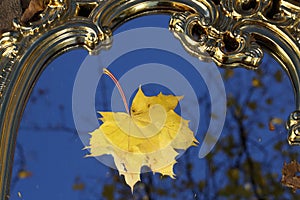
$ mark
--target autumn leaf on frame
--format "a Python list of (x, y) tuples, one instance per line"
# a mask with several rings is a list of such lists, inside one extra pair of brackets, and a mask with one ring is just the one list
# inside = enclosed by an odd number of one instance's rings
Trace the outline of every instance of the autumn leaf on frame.
[[(141, 168), (145, 166), (149, 167), (154, 173), (158, 173), (174, 178), (173, 168), (176, 161), (176, 157), (180, 154), (175, 150), (184, 150), (198, 143), (193, 133), (189, 128), (189, 121), (184, 119), (174, 111), (179, 101), (184, 97), (180, 96), (166, 95), (161, 93), (156, 96), (145, 96), (140, 86), (133, 100), (130, 110), (127, 108), (128, 113), (122, 112), (98, 112), (102, 116), (100, 119), (103, 123), (99, 128), (90, 133), (91, 136), (89, 144), (90, 153), (88, 157), (92, 156), (111, 155), (114, 159), (115, 165), (120, 175), (124, 175), (126, 183), (130, 186), (132, 191), (134, 186), (140, 179)], [(112, 78), (117, 85), (122, 97), (124, 97), (124, 93), (116, 79), (109, 71), (105, 69), (107, 74)], [(123, 99), (125, 108), (127, 104)]]
[(36, 14), (44, 10), (46, 6), (45, 3), (49, 1), (39, 0), (31, 0), (29, 3), (28, 7), (24, 12), (21, 17), (21, 22), (26, 23)]
[(300, 176), (298, 176), (298, 174), (300, 171), (300, 164), (296, 161), (291, 161), (291, 163), (284, 163), (284, 165), (282, 169), (282, 176), (281, 183), (286, 186), (293, 189), (294, 191), (295, 192), (300, 189)]

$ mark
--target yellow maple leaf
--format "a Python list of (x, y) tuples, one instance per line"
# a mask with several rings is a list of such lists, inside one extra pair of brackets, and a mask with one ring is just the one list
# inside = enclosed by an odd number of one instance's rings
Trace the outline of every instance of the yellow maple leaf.
[(140, 86), (138, 91), (132, 102), (130, 113), (118, 112), (98, 112), (102, 117), (99, 119), (103, 122), (100, 127), (91, 133), (90, 143), (88, 147), (91, 150), (88, 156), (99, 156), (107, 154), (113, 156), (115, 165), (120, 175), (124, 175), (126, 183), (130, 186), (132, 191), (134, 186), (140, 179), (141, 168), (146, 165), (154, 172), (160, 173), (174, 178), (173, 166), (176, 162), (176, 157), (179, 153), (175, 149), (185, 150), (191, 146), (196, 145), (197, 141), (193, 133), (189, 128), (189, 121), (184, 119), (174, 111), (178, 103), (183, 97), (181, 96), (165, 95), (161, 93), (156, 96), (145, 96)]

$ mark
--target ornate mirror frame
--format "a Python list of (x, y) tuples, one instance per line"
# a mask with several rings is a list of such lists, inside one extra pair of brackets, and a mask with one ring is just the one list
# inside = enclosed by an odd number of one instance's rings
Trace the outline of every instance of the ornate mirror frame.
[(45, 67), (58, 56), (69, 50), (81, 47), (87, 49), (90, 54), (97, 54), (103, 48), (109, 48), (112, 43), (112, 32), (123, 23), (139, 16), (164, 13), (171, 16), (169, 28), (180, 41), (188, 52), (202, 60), (211, 59), (219, 66), (227, 68), (242, 67), (249, 69), (254, 69), (258, 68), (265, 52), (273, 56), (287, 73), (293, 85), (295, 96), (296, 108), (287, 121), (288, 139), (289, 144), (300, 144), (300, 9), (300, 2), (296, 0), (110, 0), (106, 1), (78, 0), (51, 0), (46, 3), (46, 9), (39, 15), (39, 19), (22, 25), (17, 19), (13, 22), (15, 30), (0, 35), (0, 126), (1, 133), (0, 142), (0, 199), (8, 199), (12, 164), (18, 128), (24, 108), (34, 85)]

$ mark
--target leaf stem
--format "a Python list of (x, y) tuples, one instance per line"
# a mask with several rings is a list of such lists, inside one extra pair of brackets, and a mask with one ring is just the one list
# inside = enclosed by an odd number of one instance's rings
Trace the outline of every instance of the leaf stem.
[(123, 90), (120, 84), (113, 74), (107, 69), (105, 68), (103, 68), (103, 73), (109, 76), (113, 81), (117, 87), (120, 94), (122, 98), (124, 105), (125, 108), (127, 113), (129, 114), (129, 109), (125, 95)]

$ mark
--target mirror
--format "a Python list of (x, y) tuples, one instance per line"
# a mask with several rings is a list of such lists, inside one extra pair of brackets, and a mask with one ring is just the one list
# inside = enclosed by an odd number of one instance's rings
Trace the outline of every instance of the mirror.
[[(110, 105), (112, 111), (119, 110), (120, 99), (132, 106), (134, 102), (132, 94), (139, 94), (134, 90), (126, 90), (126, 75), (123, 80), (121, 75), (135, 65), (134, 61), (144, 58), (157, 64), (157, 54), (169, 61), (155, 67), (160, 72), (153, 75), (150, 65), (146, 66), (150, 70), (135, 76), (130, 80), (138, 80), (150, 77), (161, 78), (160, 81), (169, 80), (161, 84), (144, 82), (145, 94), (157, 96), (160, 90), (167, 95), (179, 95), (195, 90), (195, 95), (185, 95), (182, 102), (194, 96), (198, 104), (203, 103), (199, 95), (209, 96), (211, 109), (195, 108), (180, 103), (176, 109), (172, 103), (162, 103), (164, 108), (183, 119), (174, 124), (188, 129), (189, 137), (180, 134), (177, 138), (183, 137), (185, 141), (199, 142), (199, 148), (189, 147), (191, 143), (170, 142), (172, 149), (163, 155), (171, 155), (172, 159), (159, 159), (155, 156), (143, 160), (138, 167), (143, 163), (149, 164), (141, 169), (149, 172), (149, 165), (152, 170), (157, 161), (165, 161), (170, 164), (166, 172), (164, 166), (160, 166), (157, 171), (173, 176), (171, 168), (177, 155), (179, 161), (187, 158), (187, 163), (182, 162), (182, 169), (192, 168), (188, 161), (190, 152), (205, 161), (206, 170), (205, 175), (215, 173), (214, 162), (220, 162), (221, 157), (212, 155), (220, 153), (215, 143), (225, 140), (222, 144), (234, 145), (234, 151), (227, 155), (241, 156), (231, 164), (227, 175), (244, 194), (259, 198), (272, 194), (297, 197), (278, 185), (277, 172), (264, 174), (277, 188), (271, 191), (263, 187), (266, 182), (257, 180), (248, 175), (264, 169), (257, 165), (257, 161), (270, 159), (269, 155), (262, 152), (256, 142), (250, 145), (245, 141), (253, 130), (258, 134), (260, 129), (264, 132), (252, 139), (265, 147), (277, 141), (273, 146), (273, 153), (280, 149), (280, 154), (275, 157), (278, 162), (297, 160), (297, 147), (288, 147), (281, 139), (286, 133), (283, 128), (284, 121), (281, 115), (296, 110), (289, 115), (287, 122), (288, 143), (292, 145), (300, 144), (299, 129), (300, 124), (299, 49), (299, 23), (296, 19), (299, 14), (300, 4), (293, 0), (271, 1), (244, 1), (236, 0), (230, 3), (226, 0), (219, 1), (213, 0), (200, 1), (196, 0), (125, 1), (115, 0), (110, 1), (54, 0), (46, 3), (46, 9), (36, 16), (34, 20), (24, 24), (17, 20), (13, 22), (14, 30), (1, 34), (0, 43), (0, 127), (1, 131), (0, 144), (0, 199), (8, 199), (12, 176), (11, 172), (14, 152), (22, 154), (21, 146), (16, 146), (17, 132), (25, 106), (32, 92), (48, 93), (44, 90), (33, 89), (39, 77), (46, 67), (56, 58), (71, 50), (84, 47), (91, 55), (104, 55), (107, 49), (113, 50), (124, 32), (116, 34), (121, 25), (130, 20), (141, 16), (153, 14), (166, 14), (172, 18), (168, 24), (171, 33), (168, 38), (160, 28), (150, 34), (147, 28), (143, 27), (144, 32), (138, 32), (143, 38), (137, 42), (129, 42), (129, 45), (146, 44), (147, 49), (159, 46), (161, 51), (153, 51), (150, 57), (140, 54), (134, 55), (125, 51), (127, 46), (122, 45), (117, 50), (127, 53), (116, 62), (110, 62), (111, 57), (107, 56), (96, 61), (96, 68), (90, 68), (97, 71), (84, 79), (81, 73), (77, 73), (72, 91), (72, 111), (75, 128), (86, 133), (86, 123), (81, 123), (80, 117), (93, 113), (93, 129), (100, 125), (96, 108), (101, 110), (102, 106), (96, 106), (97, 97), (103, 95), (99, 91), (103, 84), (91, 84), (111, 81), (106, 74), (117, 84), (125, 85), (124, 93), (118, 86), (121, 95), (128, 98), (110, 98), (117, 101)], [(173, 51), (182, 56), (188, 54), (212, 64), (203, 71), (201, 67), (195, 67), (193, 72), (177, 67), (172, 75), (163, 75), (165, 65), (172, 61), (178, 65), (189, 65), (192, 70), (193, 63), (175, 59)], [(220, 183), (220, 176), (215, 174), (217, 179), (209, 179), (208, 183), (197, 182), (197, 189), (189, 185), (193, 192), (179, 193), (186, 196), (213, 198), (201, 190), (215, 188), (215, 182)], [(126, 181), (132, 188), (139, 178), (136, 174), (130, 178), (130, 162), (121, 162), (114, 156), (115, 166), (121, 174), (125, 174)], [(293, 162), (284, 166), (282, 182), (295, 190), (300, 187), (290, 181), (296, 177), (296, 171), (291, 170), (298, 162)], [(230, 111), (229, 122), (236, 121), (236, 125), (225, 127), (223, 131), (236, 132), (235, 136), (220, 136), (225, 118), (225, 110)], [(192, 170), (177, 171), (175, 166), (175, 174), (186, 173), (182, 183), (189, 183), (202, 178), (193, 177)], [(167, 116), (156, 114), (162, 111), (152, 102), (144, 107), (153, 117)], [(289, 107), (291, 94), (283, 95), (279, 91), (287, 92), (286, 88), (294, 90), (294, 108)], [(226, 182), (216, 190), (217, 195), (242, 195), (240, 194), (227, 194)], [(191, 113), (200, 119), (209, 120), (205, 126), (187, 115)], [(131, 120), (137, 120), (132, 107), (125, 116)], [(178, 39), (173, 44), (182, 46), (163, 45), (172, 36)], [(93, 59), (87, 59), (79, 66), (79, 72), (84, 69)], [(223, 83), (234, 85), (232, 93), (224, 90)], [(148, 130), (161, 130), (160, 122), (152, 126), (146, 126)], [(168, 82), (181, 87), (178, 91), (165, 86)], [(177, 80), (186, 80), (192, 87), (184, 90), (184, 84)], [(142, 197), (145, 193), (149, 196), (149, 188), (142, 184)], [(123, 150), (132, 146), (117, 142), (117, 146)], [(106, 145), (89, 146), (91, 154), (99, 148)], [(257, 71), (244, 71), (240, 69), (232, 71), (236, 66), (248, 69), (257, 69)], [(118, 91), (114, 89), (107, 94), (120, 97)], [(85, 147), (90, 140), (86, 137), (80, 137)], [(132, 55), (136, 57), (126, 62), (121, 59)], [(274, 66), (279, 65), (283, 68), (287, 76)], [(252, 113), (258, 121), (253, 122), (249, 119)], [(291, 80), (292, 85), (287, 87), (286, 76)], [(198, 126), (204, 129), (204, 134), (198, 134)], [(278, 134), (274, 137), (265, 134), (268, 131)], [(149, 182), (155, 183), (154, 179), (141, 177)], [(216, 69), (216, 65), (226, 68), (226, 71)], [(202, 85), (206, 86), (206, 91), (197, 90)], [(88, 107), (84, 102), (88, 97), (91, 102)], [(84, 85), (89, 86), (86, 90), (77, 90)], [(176, 52), (182, 49), (183, 45), (186, 54)], [(23, 198), (22, 193), (18, 190), (16, 196)], [(244, 85), (251, 89), (240, 91)], [(184, 76), (173, 79), (176, 73)], [(122, 68), (116, 65), (130, 63)], [(169, 182), (169, 188), (174, 188), (173, 182)], [(249, 166), (241, 171), (239, 166)], [(164, 22), (161, 17), (155, 23)], [(152, 36), (156, 36), (153, 41), (147, 38)], [(252, 155), (249, 148), (256, 149)], [(89, 94), (80, 96), (80, 91)], [(100, 60), (104, 66), (97, 66)], [(59, 106), (60, 112), (66, 108)], [(147, 148), (153, 149), (143, 141)], [(136, 148), (129, 151), (137, 153)], [(102, 74), (101, 68), (107, 68)], [(193, 109), (190, 113), (184, 109)], [(240, 90), (237, 97), (235, 90)], [(86, 109), (80, 110), (82, 104)], [(104, 165), (112, 164), (111, 160)], [(25, 170), (24, 177), (29, 175)], [(268, 96), (266, 88), (271, 92)], [(261, 102), (266, 106), (262, 109)], [(187, 149), (186, 156), (182, 153)], [(253, 92), (248, 97), (244, 95)], [(266, 115), (261, 113), (266, 109)], [(82, 179), (76, 179), (80, 184)], [(173, 54), (168, 54), (169, 49)], [(159, 143), (166, 140), (158, 140)], [(279, 100), (276, 104), (274, 99)]]
[[(222, 134), (214, 148), (203, 158), (199, 158), (199, 152), (204, 143), (209, 126), (212, 120), (220, 118), (219, 113), (213, 113), (211, 107), (216, 102), (212, 100), (213, 92), (218, 91), (219, 102), (222, 89), (219, 84), (213, 91), (209, 91), (211, 82), (207, 81), (204, 73), (196, 76), (195, 68), (208, 68), (207, 63), (199, 62), (199, 66), (189, 66), (194, 58), (189, 55), (189, 60), (182, 59), (175, 51), (167, 52), (160, 49), (148, 49), (141, 45), (140, 49), (121, 54), (109, 65), (105, 65), (110, 52), (116, 53), (113, 48), (92, 57), (82, 50), (74, 50), (64, 54), (49, 64), (37, 82), (29, 99), (20, 125), (16, 148), (11, 187), (11, 198), (36, 199), (154, 199), (244, 199), (255, 198), (278, 199), (283, 198), (296, 199), (300, 195), (287, 188), (283, 187), (280, 182), (283, 163), (299, 159), (299, 147), (289, 147), (285, 140), (284, 118), (293, 107), (292, 88), (287, 77), (276, 61), (266, 54), (259, 70), (249, 71), (242, 69), (218, 69), (226, 90), (226, 119)], [(108, 77), (100, 73), (104, 65), (118, 78), (123, 89), (134, 93), (125, 93), (130, 106), (138, 86), (131, 90), (129, 86), (133, 81), (127, 82), (126, 76), (133, 77), (141, 81), (134, 70), (148, 70), (148, 62), (155, 76), (151, 78), (153, 84), (139, 82), (147, 96), (156, 95), (160, 92), (171, 94), (177, 91), (183, 92), (175, 95), (185, 95), (188, 100), (179, 105), (176, 111), (191, 120), (191, 129), (196, 131), (199, 146), (190, 148), (178, 159), (178, 163), (174, 166), (175, 180), (157, 173), (154, 175), (150, 172), (141, 174), (141, 182), (137, 183), (132, 194), (123, 177), (114, 169), (94, 158), (83, 158), (88, 154), (88, 150), (81, 150), (84, 146), (84, 138), (80, 134), (87, 135), (87, 131), (80, 132), (75, 125), (72, 104), (72, 97), (76, 88), (74, 84), (86, 66), (92, 72), (94, 66), (99, 73), (95, 76), (101, 76), (96, 86), (95, 110), (113, 110), (126, 112), (120, 97), (112, 94), (116, 84)], [(170, 17), (165, 15), (139, 17), (126, 23), (118, 29), (114, 35), (116, 47), (121, 34), (134, 29), (154, 27), (166, 27)], [(156, 63), (167, 65), (184, 76), (195, 92), (196, 100), (185, 89), (179, 90), (180, 86), (167, 85), (176, 74), (168, 77), (164, 74), (165, 85), (154, 84), (159, 78), (159, 73), (163, 73), (164, 68)], [(195, 114), (198, 106), (200, 114), (199, 124), (195, 123)], [(143, 81), (152, 74), (138, 72)], [(140, 41), (135, 35), (129, 43)], [(267, 88), (268, 83), (274, 85), (273, 89)], [(214, 83), (213, 74), (208, 74)], [(155, 34), (155, 28), (149, 34)], [(182, 48), (178, 42), (178, 48)]]

